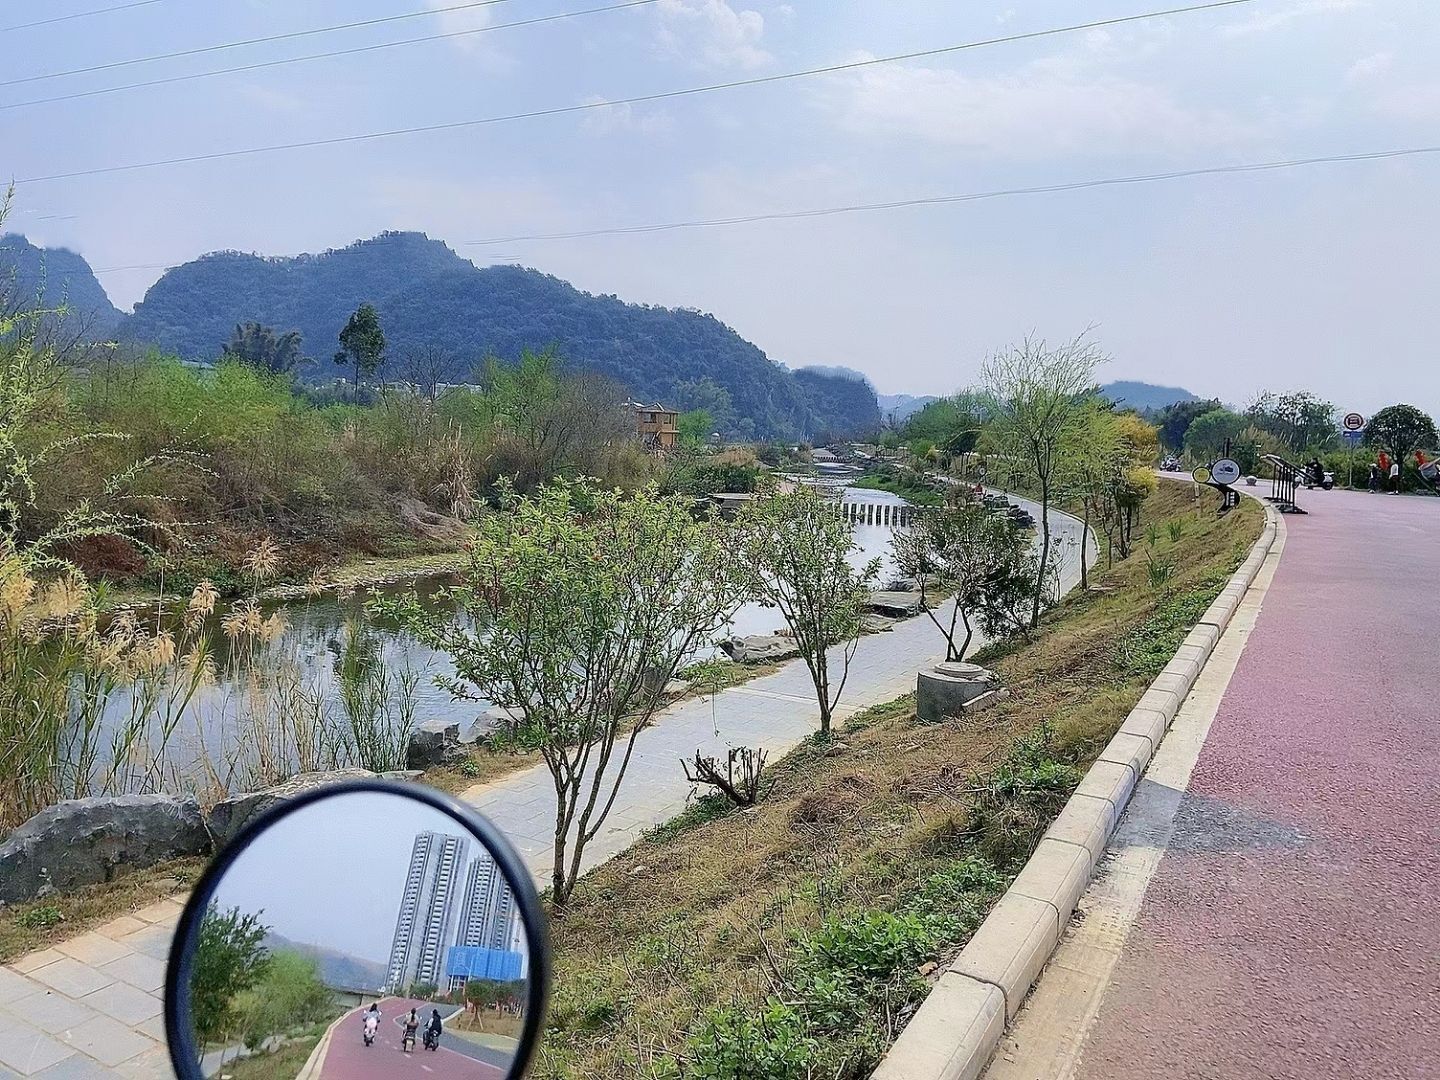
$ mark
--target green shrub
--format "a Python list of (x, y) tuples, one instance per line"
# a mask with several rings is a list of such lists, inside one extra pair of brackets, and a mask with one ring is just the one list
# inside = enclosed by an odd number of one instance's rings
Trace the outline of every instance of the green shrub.
[(31, 908), (16, 917), (16, 924), (24, 928), (35, 930), (45, 930), (64, 921), (64, 915), (58, 907), (52, 904), (42, 904)]
[(689, 1043), (684, 1072), (686, 1080), (809, 1080), (811, 1062), (818, 1052), (818, 1043), (808, 1033), (799, 1015), (789, 1006), (771, 998), (759, 1012), (742, 1007), (719, 1008), (711, 1011)]
[(1193, 589), (1166, 598), (1157, 607), (1153, 614), (1123, 636), (1115, 647), (1115, 664), (1122, 678), (1150, 681), (1160, 672), (1170, 660), (1195, 623), (1218, 594), (1224, 578), (1210, 578)]
[(1053, 758), (1053, 735), (1048, 726), (1019, 741), (997, 767), (977, 782), (970, 814), (970, 828), (984, 854), (997, 865), (1003, 867), (1015, 865), (1026, 858), (1080, 781), (1082, 775), (1079, 768)]

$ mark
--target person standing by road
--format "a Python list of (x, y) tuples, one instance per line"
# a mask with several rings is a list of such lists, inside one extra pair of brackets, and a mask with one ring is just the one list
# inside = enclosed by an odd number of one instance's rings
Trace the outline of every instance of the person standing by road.
[(1391, 493), (1399, 493), (1400, 489), (1400, 462), (1397, 460), (1391, 462), (1389, 473), (1389, 489)]
[(1379, 465), (1372, 462), (1369, 466), (1369, 473), (1367, 483), (1367, 487), (1370, 492), (1379, 492), (1381, 481), (1381, 474)]

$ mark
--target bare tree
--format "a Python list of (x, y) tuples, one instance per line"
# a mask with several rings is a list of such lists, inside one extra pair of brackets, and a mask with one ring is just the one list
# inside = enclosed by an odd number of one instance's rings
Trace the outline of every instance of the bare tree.
[[(1095, 371), (1107, 359), (1087, 333), (1052, 348), (1042, 339), (1031, 337), (988, 358), (982, 369), (982, 385), (987, 397), (994, 431), (1020, 478), (1033, 484), (1038, 491), (1041, 513), (1041, 550), (1048, 552), (1051, 546), (1050, 509), (1067, 431), (1077, 420), (1094, 385)], [(1047, 585), (1042, 574), (1034, 593), (1031, 614), (1031, 626), (1037, 626)]]

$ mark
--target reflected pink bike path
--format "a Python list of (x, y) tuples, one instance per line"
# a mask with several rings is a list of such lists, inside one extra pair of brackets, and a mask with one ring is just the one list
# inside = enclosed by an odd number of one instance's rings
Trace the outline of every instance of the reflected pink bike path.
[(319, 1073), (321, 1080), (402, 1080), (408, 1076), (428, 1080), (504, 1080), (505, 1070), (451, 1050), (444, 1045), (435, 1051), (426, 1051), (418, 1042), (408, 1055), (402, 1049), (402, 1029), (397, 1023), (413, 1006), (417, 1008), (423, 1024), (433, 1006), (425, 1002), (388, 998), (379, 1003), (383, 1017), (373, 1046), (366, 1047), (363, 1042), (362, 1007), (345, 1016), (334, 1032)]
[(1287, 517), (1287, 543), (1259, 618), (1209, 733), (1177, 815), (1175, 834), (1157, 870), (1080, 1060), (1084, 1080), (1123, 1080), (1140, 1077), (1291, 1080), (1440, 1077), (1440, 691), (1440, 500), (1316, 490), (1299, 496), (1309, 515)]

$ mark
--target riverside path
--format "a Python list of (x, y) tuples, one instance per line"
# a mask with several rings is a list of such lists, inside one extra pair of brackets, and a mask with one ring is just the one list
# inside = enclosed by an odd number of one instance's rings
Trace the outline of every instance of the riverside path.
[(1409, 1080), (1440, 1075), (1440, 686), (1434, 633), (1440, 600), (1434, 553), (1440, 530), (1440, 501), (1360, 492), (1314, 491), (1301, 498), (1308, 515), (1286, 518), (1283, 558), (1273, 554), (1225, 640), (1201, 677), (1145, 778), (1064, 940), (986, 1074), (989, 1080), (1032, 1078), (1215, 1080)]

